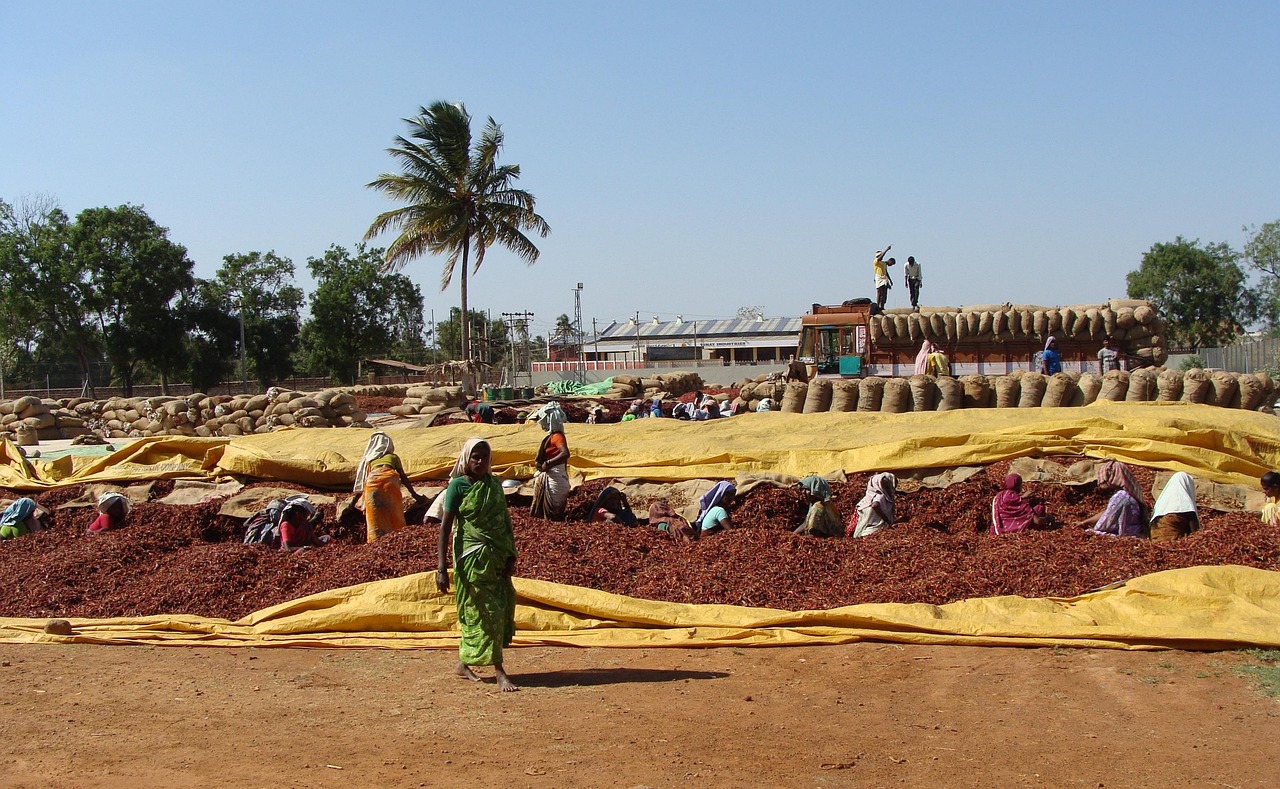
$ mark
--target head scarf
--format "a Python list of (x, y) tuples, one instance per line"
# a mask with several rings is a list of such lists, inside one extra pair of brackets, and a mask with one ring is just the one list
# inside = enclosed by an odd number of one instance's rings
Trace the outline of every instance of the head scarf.
[(1056, 337), (1051, 335), (1047, 339), (1045, 343), (1044, 350), (1046, 351), (1050, 349), (1051, 347), (1056, 346)]
[(368, 475), (369, 463), (394, 451), (394, 444), (392, 440), (386, 433), (379, 431), (373, 433), (368, 440), (362, 459), (357, 467), (355, 481), (353, 487), (353, 492), (362, 492)]
[(9, 505), (0, 516), (0, 526), (19, 526), (35, 513), (37, 505), (33, 499), (26, 497), (18, 499)]
[(283, 505), (280, 511), (282, 518), (287, 518), (288, 513), (292, 510), (299, 509), (305, 513), (309, 522), (317, 514), (317, 508), (310, 501), (307, 495), (301, 494), (297, 494), (283, 499)]
[(857, 506), (857, 511), (874, 507), (879, 509), (888, 523), (893, 523), (895, 519), (896, 476), (887, 472), (881, 472), (872, 476), (868, 481), (866, 493)]
[(1150, 520), (1152, 521), (1166, 514), (1175, 513), (1195, 513), (1198, 520), (1198, 511), (1195, 501), (1195, 486), (1194, 479), (1188, 474), (1184, 472), (1177, 472), (1168, 481), (1155, 503)]
[(699, 513), (694, 522), (699, 524), (708, 511), (714, 507), (719, 506), (724, 497), (730, 493), (736, 493), (736, 486), (731, 481), (719, 481), (699, 499)]
[(756, 409), (757, 412), (766, 412), (772, 410), (773, 400), (767, 397), (761, 399)]
[(801, 479), (797, 484), (802, 488), (823, 502), (831, 500), (832, 492), (830, 487), (826, 480), (822, 477), (817, 475), (810, 475)]
[(915, 373), (921, 375), (927, 374), (929, 356), (937, 349), (931, 340), (925, 339), (915, 359)]
[(1120, 488), (1127, 492), (1141, 507), (1145, 508), (1144, 500), (1140, 489), (1132, 472), (1126, 464), (1114, 460), (1107, 460), (1098, 467), (1097, 483)]
[(549, 433), (563, 432), (563, 426), (566, 419), (566, 415), (559, 403), (555, 401), (551, 401), (532, 414), (530, 419), (537, 421), (540, 427)]
[[(486, 440), (480, 437), (470, 437), (464, 443), (449, 475), (450, 480), (464, 475), (467, 461), (475, 447)], [(442, 520), (445, 494), (443, 491), (433, 500), (424, 517), (433, 519), (437, 521)]]
[(124, 514), (127, 515), (131, 510), (131, 502), (122, 494), (115, 492), (106, 492), (99, 496), (96, 503), (96, 508), (99, 513), (106, 513), (110, 509), (118, 502), (122, 502), (124, 507)]
[(1022, 480), (1020, 475), (1011, 473), (1005, 476), (1001, 491), (993, 498), (991, 534), (1005, 534), (1024, 530), (1032, 521), (1035, 516), (1043, 513), (1043, 507), (1034, 507), (1020, 496)]

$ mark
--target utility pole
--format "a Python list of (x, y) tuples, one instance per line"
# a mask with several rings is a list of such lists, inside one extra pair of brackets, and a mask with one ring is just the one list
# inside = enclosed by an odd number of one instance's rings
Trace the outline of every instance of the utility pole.
[(596, 320), (593, 316), (592, 320), (595, 361), (600, 362), (599, 354), (598, 341), (599, 336), (596, 323)]
[(576, 340), (576, 352), (575, 379), (582, 384), (586, 384), (586, 374), (585, 355), (583, 347), (583, 339), (581, 305), (581, 293), (583, 289), (583, 283), (578, 282), (574, 292), (574, 328)]
[(245, 339), (244, 306), (244, 295), (242, 291), (239, 295), (239, 319), (240, 369), (242, 381), (242, 394), (247, 393), (247, 369)]
[(640, 339), (641, 325), (639, 319), (639, 311), (636, 311), (635, 315), (636, 335), (636, 358), (637, 366), (640, 366), (641, 354), (641, 337)]

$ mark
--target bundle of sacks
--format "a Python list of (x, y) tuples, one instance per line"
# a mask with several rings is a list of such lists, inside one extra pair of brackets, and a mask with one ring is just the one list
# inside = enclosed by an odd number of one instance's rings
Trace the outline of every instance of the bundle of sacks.
[(0, 402), (0, 439), (7, 439), (19, 445), (33, 445), (42, 440), (52, 440), (77, 437), (91, 432), (86, 425), (86, 413), (82, 413), (76, 409), (87, 401), (80, 399), (61, 401), (30, 396), (26, 396), (13, 400)]
[(915, 375), (908, 378), (816, 379), (808, 383), (793, 382), (783, 384), (770, 381), (742, 387), (748, 403), (757, 403), (765, 396), (775, 398), (783, 412), (798, 413), (867, 411), (896, 413), (973, 408), (1081, 407), (1099, 400), (1139, 402), (1154, 401), (1200, 403), (1222, 407), (1273, 412), (1277, 394), (1276, 384), (1266, 372), (1247, 374), (1194, 369), (1183, 371), (1152, 367), (1129, 371), (1111, 371), (1105, 374), (1065, 372), (1047, 376), (1034, 372), (1018, 371), (1005, 376), (966, 375), (958, 378)]
[(1165, 326), (1153, 305), (1149, 301), (1114, 299), (1104, 304), (1057, 307), (1003, 304), (965, 307), (922, 307), (918, 312), (905, 307), (891, 309), (868, 319), (872, 343), (878, 348), (917, 347), (927, 338), (945, 346), (957, 343), (1026, 341), (1043, 344), (1051, 334), (1063, 340), (1100, 343), (1104, 338), (1111, 338), (1129, 353), (1158, 366), (1167, 360), (1164, 336)]
[[(758, 376), (753, 379), (744, 379), (739, 386), (739, 393), (734, 405), (740, 410), (746, 410), (755, 411), (760, 410), (761, 403), (765, 402), (770, 410), (780, 410), (788, 390), (784, 375), (780, 373), (772, 373)], [(793, 395), (793, 404), (795, 399)]]
[(462, 407), (467, 401), (467, 396), (462, 386), (409, 386), (405, 392), (403, 405), (389, 407), (389, 413), (399, 416), (431, 415), (449, 408)]
[(644, 398), (648, 399), (665, 396), (676, 398), (684, 394), (697, 391), (703, 388), (703, 380), (696, 372), (674, 371), (669, 373), (643, 377), (627, 375), (620, 375), (612, 377), (610, 387), (604, 397), (622, 399)]

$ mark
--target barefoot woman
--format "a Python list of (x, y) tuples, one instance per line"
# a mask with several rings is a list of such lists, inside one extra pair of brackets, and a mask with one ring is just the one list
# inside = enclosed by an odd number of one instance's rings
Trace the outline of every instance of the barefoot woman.
[(451, 480), (444, 494), (444, 509), (440, 532), (437, 586), (442, 593), (448, 593), (449, 579), (446, 560), (451, 530), (456, 526), (453, 542), (453, 554), (456, 577), (455, 592), (461, 638), (456, 672), (468, 680), (481, 681), (471, 667), (493, 665), (501, 691), (518, 690), (503, 669), (503, 649), (510, 644), (514, 633), (515, 592), (512, 579), (516, 557), (513, 529), (501, 483), (490, 473), (491, 449), (486, 441), (473, 437), (464, 444), (459, 459), (465, 472)]

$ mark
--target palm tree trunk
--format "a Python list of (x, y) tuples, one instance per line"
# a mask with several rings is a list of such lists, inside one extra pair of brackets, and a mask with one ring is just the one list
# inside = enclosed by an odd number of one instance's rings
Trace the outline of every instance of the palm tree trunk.
[(468, 272), (468, 262), (470, 239), (469, 234), (464, 237), (464, 247), (462, 251), (460, 284), (461, 296), (460, 334), (461, 342), (461, 361), (466, 362), (471, 358), (469, 353), (470, 345), (467, 280)]

